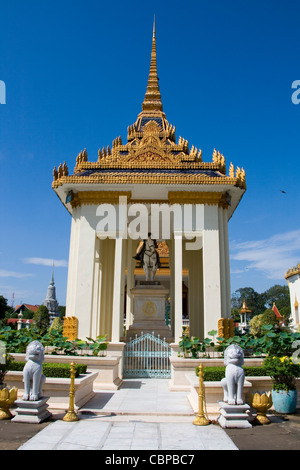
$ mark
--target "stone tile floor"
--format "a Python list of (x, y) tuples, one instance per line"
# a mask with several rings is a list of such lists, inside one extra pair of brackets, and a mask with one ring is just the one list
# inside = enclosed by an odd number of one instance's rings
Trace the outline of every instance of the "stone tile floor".
[(104, 421), (98, 417), (90, 417), (79, 421), (70, 423), (61, 421), (57, 421), (50, 424), (18, 449), (23, 450), (114, 450), (185, 450), (238, 450), (235, 445), (223, 429), (215, 425), (203, 426), (195, 426), (191, 423), (183, 422), (179, 423), (169, 422), (137, 422), (131, 421), (115, 422)]
[(238, 449), (223, 429), (216, 425), (202, 426), (193, 426), (194, 413), (189, 403), (186, 392), (170, 392), (167, 379), (127, 379), (118, 391), (99, 391), (80, 411), (80, 421), (70, 423), (58, 420), (50, 424), (21, 446), (19, 450), (69, 450), (73, 449), (86, 450), (187, 450)]
[(298, 409), (294, 415), (279, 416), (275, 414), (271, 415), (271, 424), (264, 426), (254, 426), (250, 429), (222, 429), (219, 425), (197, 426), (193, 425), (194, 415), (185, 392), (170, 392), (168, 388), (168, 380), (158, 379), (127, 379), (119, 391), (105, 391), (97, 392), (95, 397), (80, 410), (79, 415), (80, 420), (72, 423), (62, 421), (64, 413), (54, 412), (50, 420), (39, 424), (14, 423), (9, 420), (0, 421), (0, 450), (7, 450), (101, 450), (109, 452), (116, 451), (153, 451), (168, 450), (173, 452), (191, 450), (197, 455), (198, 450), (300, 450), (300, 413)]

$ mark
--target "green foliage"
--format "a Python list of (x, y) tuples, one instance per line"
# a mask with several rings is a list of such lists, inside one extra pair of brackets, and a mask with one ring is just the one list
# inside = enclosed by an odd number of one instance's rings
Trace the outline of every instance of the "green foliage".
[[(205, 367), (203, 368), (204, 378), (205, 381), (221, 381), (225, 376), (225, 366), (217, 366), (213, 367)], [(268, 375), (263, 367), (248, 366), (244, 366), (243, 368), (245, 372), (245, 376), (264, 376)], [(199, 367), (196, 367), (195, 370), (196, 375), (198, 376), (199, 372)]]
[(44, 335), (49, 327), (50, 321), (49, 316), (49, 312), (46, 306), (42, 305), (41, 306), (40, 305), (35, 313), (34, 312), (33, 323), (34, 327), (38, 330), (41, 335)]
[(23, 319), (33, 319), (34, 315), (34, 312), (32, 310), (28, 309), (26, 309), (25, 311), (24, 309), (23, 315)]
[(53, 330), (57, 330), (57, 331), (62, 333), (63, 329), (63, 323), (60, 317), (55, 317), (49, 329), (49, 331)]
[(75, 341), (70, 341), (65, 337), (63, 336), (61, 327), (57, 330), (53, 328), (49, 328), (46, 334), (41, 334), (39, 330), (33, 325), (30, 329), (25, 328), (20, 330), (15, 330), (8, 326), (0, 328), (0, 341), (3, 341), (6, 345), (7, 352), (12, 353), (25, 353), (27, 346), (31, 341), (36, 340), (40, 341), (44, 347), (51, 347), (52, 351), (51, 354), (72, 355), (76, 355), (81, 354), (81, 351), (88, 350), (92, 350), (94, 356), (101, 354), (107, 349), (107, 343), (106, 336), (99, 336), (94, 340), (88, 337), (86, 342), (77, 338)]
[[(209, 356), (209, 350), (216, 346), (214, 341), (210, 338), (206, 338), (202, 341), (197, 337), (191, 337), (191, 338), (184, 333), (180, 342), (179, 341), (179, 346), (182, 352), (185, 357), (197, 358), (201, 352), (205, 356)], [(217, 333), (217, 330), (211, 330), (208, 334), (214, 338)], [(218, 341), (221, 338), (217, 338)], [(181, 353), (178, 354), (181, 355)]]
[(290, 300), (289, 287), (286, 285), (275, 285), (271, 287), (271, 288), (264, 292), (265, 303), (268, 308), (272, 308), (273, 307), (273, 303), (275, 302), (277, 307), (282, 315), (282, 311), (281, 311), (284, 307), (288, 307), (290, 310)]
[(48, 346), (52, 348), (51, 354), (73, 355), (77, 355), (77, 341), (69, 341), (68, 338), (64, 337), (62, 333), (62, 329), (58, 330), (49, 328), (48, 332), (40, 337), (40, 341), (44, 346), (44, 347)]
[(246, 288), (241, 288), (237, 290), (233, 293), (231, 301), (232, 309), (235, 309), (235, 313), (240, 309), (242, 305), (244, 300), (245, 300), (248, 308), (252, 310), (252, 315), (256, 315), (264, 312), (265, 308), (265, 299), (263, 295), (256, 292), (253, 288), (249, 287), (244, 287)]
[(259, 315), (264, 313), (266, 309), (272, 309), (274, 301), (282, 316), (288, 318), (290, 314), (290, 300), (289, 289), (287, 285), (275, 285), (262, 293), (257, 293), (253, 288), (249, 287), (241, 288), (235, 291), (232, 296), (231, 303), (232, 309), (231, 313), (233, 318), (238, 319), (239, 315), (238, 311), (241, 307), (244, 300), (245, 299), (248, 308), (252, 310), (252, 315), (254, 316)]
[[(66, 378), (70, 378), (70, 364), (64, 363), (43, 363), (43, 374), (47, 377)], [(22, 371), (26, 363), (25, 361), (15, 361), (11, 363), (11, 364), (8, 370), (13, 371)], [(75, 377), (77, 377), (81, 374), (85, 374), (87, 369), (87, 365), (83, 364), (75, 364)]]
[(287, 356), (268, 356), (264, 361), (264, 368), (269, 376), (273, 378), (273, 389), (278, 391), (279, 390), (283, 390), (287, 391), (296, 389), (296, 383), (295, 379), (300, 376), (300, 365), (294, 363), (291, 357)]
[(179, 346), (185, 357), (191, 355), (192, 358), (197, 358), (200, 350), (200, 341), (198, 337), (191, 337), (183, 335), (181, 341), (179, 342)]
[(27, 345), (32, 341), (35, 340), (41, 341), (41, 336), (37, 330), (33, 328), (27, 329), (26, 328), (19, 330), (15, 330), (10, 327), (11, 326), (7, 326), (0, 329), (0, 341), (4, 341), (6, 344), (6, 348), (8, 352), (13, 353), (25, 353)]
[(263, 314), (257, 315), (253, 317), (250, 321), (250, 333), (256, 337), (258, 337), (262, 335), (263, 334), (262, 330), (262, 326), (271, 324), (272, 325), (276, 325), (278, 324), (278, 320), (275, 313), (271, 309), (267, 309)]
[(277, 325), (261, 325), (261, 335), (258, 337), (253, 336), (251, 333), (247, 334), (236, 335), (230, 338), (226, 338), (216, 337), (216, 343), (209, 338), (200, 341), (199, 338), (183, 336), (181, 341), (179, 342), (180, 350), (179, 355), (183, 355), (186, 357), (198, 358), (201, 352), (205, 356), (209, 355), (209, 350), (213, 349), (214, 351), (222, 352), (230, 345), (234, 343), (238, 344), (244, 351), (246, 355), (250, 355), (259, 356), (268, 354), (282, 356), (291, 356), (294, 352), (296, 341), (300, 341), (300, 333), (296, 332), (292, 332), (287, 328), (282, 328)]
[(66, 309), (66, 307), (64, 306), (58, 306), (59, 314), (59, 315), (62, 320), (65, 315)]
[(91, 338), (87, 337), (87, 340), (91, 342), (88, 345), (89, 349), (92, 350), (94, 356), (98, 356), (98, 354), (103, 352), (103, 351), (107, 349), (107, 344), (106, 335), (102, 336), (97, 336), (95, 340)]
[(7, 314), (9, 315), (12, 314), (13, 310), (13, 308), (8, 305), (7, 300), (6, 298), (1, 295), (0, 296), (0, 320), (4, 319)]

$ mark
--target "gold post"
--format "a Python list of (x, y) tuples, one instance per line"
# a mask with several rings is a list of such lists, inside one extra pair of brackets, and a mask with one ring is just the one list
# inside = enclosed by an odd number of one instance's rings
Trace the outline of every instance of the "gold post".
[(205, 396), (204, 391), (204, 382), (203, 365), (204, 364), (200, 363), (199, 368), (199, 375), (198, 373), (199, 379), (199, 407), (198, 414), (194, 421), (193, 422), (194, 425), (206, 425), (210, 424), (210, 421), (205, 417), (204, 412), (204, 400)]
[(69, 407), (68, 411), (64, 417), (63, 416), (63, 421), (67, 421), (69, 422), (74, 421), (78, 421), (79, 419), (74, 409), (75, 391), (75, 364), (73, 361), (70, 366), (70, 374), (71, 380), (69, 396)]

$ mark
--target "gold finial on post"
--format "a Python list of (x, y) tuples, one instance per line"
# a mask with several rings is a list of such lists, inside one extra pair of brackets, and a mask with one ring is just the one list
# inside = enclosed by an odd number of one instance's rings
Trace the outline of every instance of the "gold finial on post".
[(75, 364), (73, 361), (70, 365), (70, 374), (71, 380), (69, 396), (69, 406), (68, 411), (64, 417), (63, 416), (63, 421), (71, 422), (74, 421), (78, 421), (79, 419), (74, 409), (75, 393)]
[(194, 425), (206, 425), (210, 424), (210, 420), (205, 417), (204, 410), (204, 401), (205, 397), (204, 388), (204, 382), (203, 365), (204, 364), (200, 363), (198, 377), (199, 375), (199, 395), (198, 393), (199, 401), (199, 407), (198, 414), (194, 421), (193, 422)]

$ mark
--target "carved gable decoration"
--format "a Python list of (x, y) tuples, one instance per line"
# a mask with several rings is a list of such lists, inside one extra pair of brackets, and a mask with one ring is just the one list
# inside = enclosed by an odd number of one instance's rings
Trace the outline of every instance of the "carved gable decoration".
[(147, 136), (159, 136), (161, 129), (158, 123), (153, 120), (149, 120), (143, 127), (143, 133), (145, 138), (147, 138)]
[(172, 155), (173, 146), (172, 146), (166, 142), (166, 135), (157, 122), (151, 120), (143, 126), (142, 137), (141, 139), (135, 139), (132, 143), (127, 146), (128, 150), (128, 155), (122, 158), (122, 162), (125, 164), (129, 163), (138, 164), (172, 164), (180, 162), (181, 158), (177, 155)]

